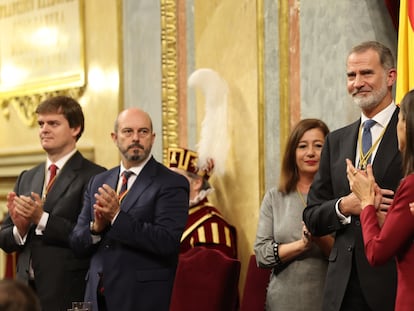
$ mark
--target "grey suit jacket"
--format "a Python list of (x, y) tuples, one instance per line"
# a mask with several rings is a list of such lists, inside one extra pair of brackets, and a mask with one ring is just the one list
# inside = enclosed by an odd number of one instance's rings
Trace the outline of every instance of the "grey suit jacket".
[(152, 157), (145, 165), (120, 205), (121, 210), (113, 224), (103, 233), (101, 241), (97, 244), (93, 244), (88, 225), (93, 218), (93, 205), (95, 201), (94, 195), (104, 183), (116, 189), (120, 168), (116, 167), (93, 178), (86, 191), (84, 205), (76, 226), (71, 236), (72, 246), (79, 255), (92, 256), (89, 272), (85, 299), (93, 302), (93, 309), (97, 310), (97, 293), (99, 274), (103, 275), (104, 292), (108, 310), (141, 311), (151, 310), (168, 311), (177, 263), (181, 236), (184, 230), (188, 215), (189, 201), (189, 185), (186, 178), (170, 170)]
[[(55, 182), (44, 203), (44, 210), (49, 213), (49, 218), (43, 235), (35, 235), (35, 224), (30, 228), (25, 245), (21, 246), (16, 243), (12, 232), (14, 224), (8, 215), (0, 228), (0, 247), (7, 252), (18, 251), (17, 272), (17, 278), (27, 282), (29, 278), (29, 268), (30, 260), (34, 270), (36, 290), (41, 302), (43, 311), (67, 310), (71, 305), (71, 301), (83, 301), (85, 283), (84, 279), (89, 263), (89, 259), (77, 259), (69, 246), (69, 235), (75, 225), (82, 206), (84, 192), (90, 178), (94, 175), (104, 171), (106, 169), (85, 159), (80, 153), (76, 152), (68, 161), (58, 175)], [(19, 195), (28, 194), (33, 191), (41, 195), (45, 177), (45, 162), (27, 171), (23, 171), (18, 178), (14, 190)]]
[[(346, 158), (354, 161), (356, 153), (356, 147), (360, 121), (359, 120), (350, 125), (332, 132), (327, 137), (322, 152), (319, 170), (315, 177), (308, 196), (308, 205), (303, 214), (303, 220), (312, 234), (318, 236), (335, 233), (335, 243), (329, 258), (329, 265), (326, 282), (323, 311), (336, 311), (340, 308), (350, 276), (353, 262), (355, 262), (363, 293), (367, 302), (374, 311), (380, 310), (389, 311), (394, 310), (394, 306), (396, 290), (396, 271), (394, 259), (382, 267), (371, 267), (366, 259), (359, 217), (353, 215), (351, 224), (341, 225), (335, 210), (335, 205), (338, 199), (349, 194), (350, 190), (346, 174)], [(402, 162), (396, 134), (396, 127), (399, 109), (397, 108), (391, 119), (379, 146), (373, 164), (373, 169), (376, 180), (381, 188), (391, 189), (395, 191), (402, 177)]]

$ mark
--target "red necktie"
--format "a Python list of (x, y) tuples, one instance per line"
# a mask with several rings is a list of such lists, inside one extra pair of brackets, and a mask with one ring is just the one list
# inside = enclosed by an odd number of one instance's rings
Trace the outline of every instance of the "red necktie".
[(49, 166), (50, 176), (49, 181), (47, 186), (46, 189), (46, 194), (48, 193), (53, 185), (56, 178), (56, 175), (58, 167), (54, 164), (52, 164)]
[(119, 202), (123, 201), (122, 200), (126, 195), (128, 191), (127, 187), (128, 185), (128, 181), (129, 177), (134, 173), (130, 171), (124, 171), (122, 174), (122, 183), (121, 188), (119, 194)]

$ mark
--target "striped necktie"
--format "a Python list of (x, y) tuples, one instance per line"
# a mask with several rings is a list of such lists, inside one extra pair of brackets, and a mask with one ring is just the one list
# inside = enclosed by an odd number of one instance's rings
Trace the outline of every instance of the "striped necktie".
[[(372, 126), (376, 124), (376, 121), (370, 119), (365, 121), (363, 126), (362, 143), (362, 147), (363, 155), (365, 155), (368, 153), (372, 146), (372, 139), (371, 130)], [(371, 163), (371, 156), (368, 157), (366, 164)]]
[(50, 174), (49, 181), (46, 187), (46, 193), (49, 192), (55, 181), (56, 177), (57, 170), (58, 168), (55, 164), (51, 164), (49, 167)]
[(121, 188), (119, 192), (119, 202), (121, 202), (126, 195), (128, 191), (128, 180), (131, 175), (134, 174), (133, 172), (129, 171), (124, 171), (122, 174), (122, 181)]

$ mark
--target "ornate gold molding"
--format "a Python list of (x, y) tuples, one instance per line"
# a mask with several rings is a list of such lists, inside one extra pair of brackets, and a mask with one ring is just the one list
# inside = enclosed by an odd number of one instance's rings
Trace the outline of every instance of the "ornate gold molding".
[(259, 154), (258, 160), (259, 170), (259, 197), (262, 198), (265, 192), (265, 163), (264, 156), (266, 153), (264, 139), (265, 141), (264, 128), (265, 122), (264, 118), (265, 114), (265, 107), (264, 76), (264, 61), (265, 55), (264, 38), (265, 34), (264, 27), (264, 0), (257, 0), (256, 3), (257, 25), (257, 46), (258, 54), (257, 52), (258, 72), (258, 134), (259, 144), (258, 148)]
[(162, 55), (161, 59), (162, 75), (162, 118), (163, 160), (166, 164), (166, 151), (168, 147), (178, 147), (178, 80), (177, 57), (177, 23), (176, 0), (161, 0), (161, 51)]
[(279, 0), (279, 10), (278, 14), (279, 22), (279, 61), (280, 79), (279, 83), (280, 101), (279, 107), (280, 117), (280, 146), (281, 154), (283, 154), (288, 136), (290, 131), (290, 120), (289, 97), (289, 78), (290, 80), (289, 71), (290, 62), (289, 55), (289, 2), (284, 0)]
[(33, 126), (35, 124), (36, 116), (35, 110), (39, 103), (46, 99), (50, 97), (61, 95), (69, 96), (78, 99), (81, 97), (84, 91), (84, 87), (77, 88), (73, 88), (48, 92), (27, 95), (23, 96), (19, 96), (8, 98), (4, 98), (0, 100), (0, 107), (3, 114), (6, 119), (8, 119), (10, 115), (10, 106), (14, 107), (18, 115), (25, 125), (29, 126)]
[[(20, 119), (28, 126), (33, 126), (36, 120), (35, 110), (39, 103), (45, 99), (53, 96), (62, 95), (70, 96), (77, 99), (83, 94), (86, 84), (85, 69), (85, 0), (74, 0), (61, 3), (51, 2), (44, 6), (28, 6), (26, 11), (18, 12), (14, 10), (12, 1), (5, 5), (10, 7), (11, 16), (1, 21), (11, 29), (15, 29), (21, 19), (30, 16), (31, 23), (23, 23), (22, 26), (27, 36), (7, 36), (8, 50), (15, 45), (21, 53), (11, 53), (6, 49), (1, 56), (2, 66), (7, 63), (19, 62), (19, 66), (30, 68), (29, 73), (25, 79), (15, 81), (11, 84), (0, 82), (0, 110), (7, 120), (10, 115), (10, 106), (15, 109)], [(51, 29), (58, 29), (58, 34), (67, 40), (58, 40), (48, 45), (48, 54), (39, 48), (33, 49), (28, 43), (32, 30), (37, 31), (43, 29), (45, 24)], [(48, 19), (48, 16), (59, 16), (59, 20), (52, 18)], [(61, 57), (68, 61), (59, 61)], [(43, 62), (48, 65), (42, 66)]]

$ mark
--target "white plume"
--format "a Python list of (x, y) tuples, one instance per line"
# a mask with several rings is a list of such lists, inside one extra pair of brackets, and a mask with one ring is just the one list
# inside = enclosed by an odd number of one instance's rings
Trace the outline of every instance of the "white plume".
[(197, 150), (199, 157), (199, 167), (203, 167), (206, 163), (208, 158), (214, 159), (214, 170), (215, 174), (220, 175), (224, 174), (225, 170), (227, 156), (229, 148), (229, 143), (227, 127), (227, 114), (228, 86), (226, 82), (216, 71), (206, 68), (202, 68), (193, 72), (188, 79), (188, 87), (199, 87), (204, 95), (205, 101), (205, 115), (201, 126), (200, 139), (197, 145)]

